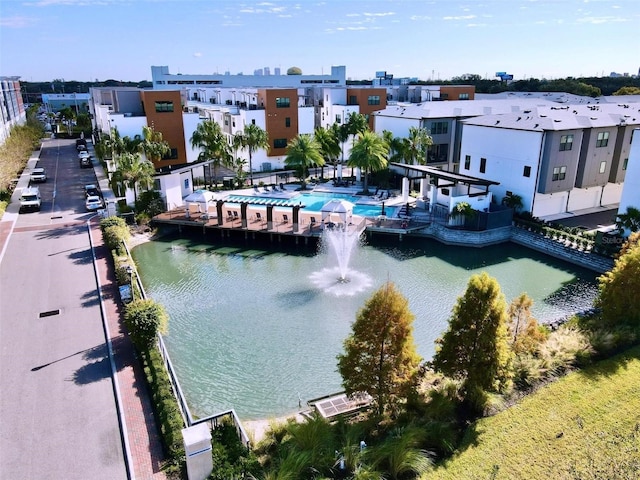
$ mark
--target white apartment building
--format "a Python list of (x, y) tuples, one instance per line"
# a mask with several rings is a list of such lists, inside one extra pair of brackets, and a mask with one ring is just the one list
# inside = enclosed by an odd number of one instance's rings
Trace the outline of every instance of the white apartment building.
[(524, 210), (539, 218), (547, 219), (595, 208), (610, 206), (614, 209), (620, 201), (627, 169), (633, 130), (640, 125), (640, 103), (546, 106), (516, 114), (486, 115), (462, 121), (459, 173), (501, 182), (491, 190), (499, 200), (510, 194), (522, 196)]

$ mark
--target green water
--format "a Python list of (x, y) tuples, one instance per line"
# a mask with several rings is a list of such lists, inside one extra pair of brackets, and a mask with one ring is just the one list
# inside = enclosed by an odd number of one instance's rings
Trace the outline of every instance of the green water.
[(182, 387), (193, 414), (203, 417), (233, 407), (243, 419), (267, 418), (297, 411), (299, 398), (302, 402), (341, 390), (341, 380), (336, 370), (336, 358), (359, 308), (386, 280), (391, 280), (407, 298), (415, 316), (414, 335), (419, 354), (428, 360), (434, 353), (434, 340), (447, 328), (447, 320), (457, 297), (462, 294), (471, 275), (485, 271), (498, 279), (508, 301), (525, 291), (535, 300), (534, 313), (540, 321), (550, 321), (589, 307), (596, 292), (595, 274), (509, 243), (482, 249), (449, 247), (427, 240), (359, 247), (353, 255), (350, 266), (355, 283), (344, 287), (362, 290), (353, 295), (335, 295), (317, 287), (317, 277), (326, 274), (332, 284), (331, 258), (324, 252), (283, 251), (198, 243), (191, 238), (144, 243), (133, 250), (147, 294), (165, 306), (170, 317), (168, 333), (165, 339)]

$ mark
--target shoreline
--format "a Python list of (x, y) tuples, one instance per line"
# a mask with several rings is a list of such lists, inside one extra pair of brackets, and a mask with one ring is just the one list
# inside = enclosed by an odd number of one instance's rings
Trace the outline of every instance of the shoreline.
[(303, 416), (303, 412), (297, 412), (289, 415), (264, 419), (241, 421), (243, 427), (251, 439), (254, 446), (256, 445), (266, 437), (266, 433), (274, 426), (285, 424), (290, 420), (295, 420), (296, 423), (301, 423), (305, 421), (305, 417)]

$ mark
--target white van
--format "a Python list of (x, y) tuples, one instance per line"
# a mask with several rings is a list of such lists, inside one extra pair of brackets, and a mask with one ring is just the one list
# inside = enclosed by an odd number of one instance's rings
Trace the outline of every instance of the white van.
[(41, 205), (41, 199), (39, 189), (38, 187), (27, 187), (22, 190), (20, 198), (20, 212), (31, 211), (40, 211)]

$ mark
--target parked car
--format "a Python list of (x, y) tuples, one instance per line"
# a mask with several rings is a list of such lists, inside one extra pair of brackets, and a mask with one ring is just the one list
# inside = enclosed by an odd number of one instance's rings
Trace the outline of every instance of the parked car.
[(79, 159), (79, 163), (81, 168), (91, 167), (92, 166), (92, 162), (91, 157), (87, 156), (88, 157), (82, 157)]
[(85, 196), (85, 197), (96, 196), (102, 198), (102, 193), (99, 189), (95, 184), (88, 184), (84, 186)]
[(104, 208), (104, 204), (102, 198), (96, 195), (92, 195), (87, 197), (85, 202), (86, 210), (89, 211), (93, 211)]
[(89, 157), (90, 157), (89, 151), (83, 150), (78, 153), (78, 158)]
[(40, 167), (37, 167), (32, 170), (30, 174), (30, 181), (35, 183), (42, 182), (46, 182), (47, 178), (45, 169)]
[(41, 205), (41, 199), (39, 189), (38, 187), (28, 187), (23, 189), (19, 200), (20, 202), (20, 213), (27, 211), (40, 211)]

